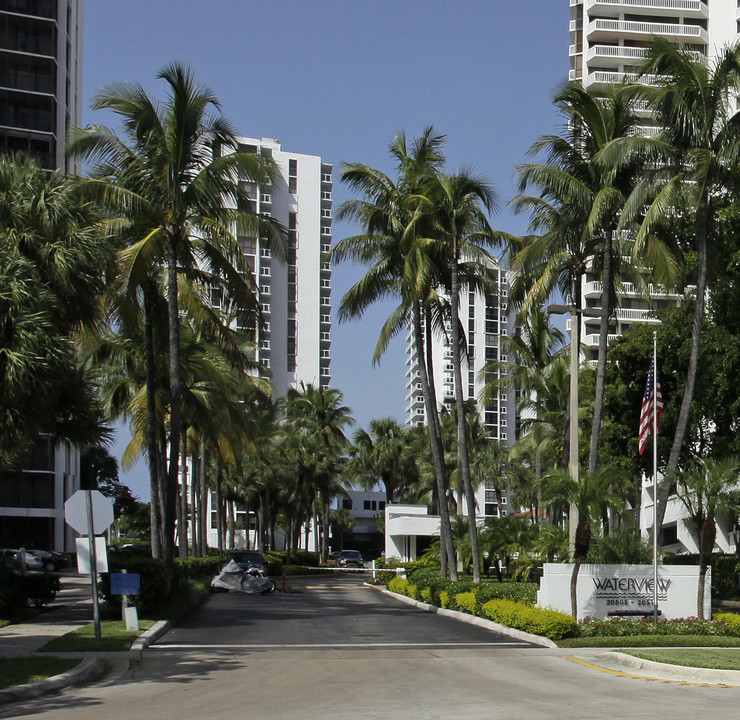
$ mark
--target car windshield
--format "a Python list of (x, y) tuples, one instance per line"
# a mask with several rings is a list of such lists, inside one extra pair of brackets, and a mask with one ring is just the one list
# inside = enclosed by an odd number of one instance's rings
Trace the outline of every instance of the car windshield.
[(246, 551), (244, 552), (235, 552), (231, 553), (231, 557), (238, 563), (244, 563), (263, 564), (263, 558), (259, 552), (252, 552)]
[(359, 559), (361, 558), (361, 554), (357, 551), (346, 551), (343, 553), (343, 557), (348, 558), (355, 559)]

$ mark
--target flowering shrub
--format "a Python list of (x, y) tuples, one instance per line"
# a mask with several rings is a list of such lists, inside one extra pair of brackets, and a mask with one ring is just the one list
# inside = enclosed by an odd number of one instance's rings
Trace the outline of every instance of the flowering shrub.
[(695, 617), (666, 620), (660, 620), (656, 626), (651, 618), (626, 618), (616, 617), (607, 619), (585, 618), (578, 623), (578, 629), (580, 637), (616, 637), (646, 635), (690, 635), (713, 636), (732, 636), (738, 634), (727, 622), (712, 620), (701, 620)]

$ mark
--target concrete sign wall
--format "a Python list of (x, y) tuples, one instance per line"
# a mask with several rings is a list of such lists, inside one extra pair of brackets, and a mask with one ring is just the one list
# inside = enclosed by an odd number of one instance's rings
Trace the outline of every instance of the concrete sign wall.
[[(590, 617), (605, 618), (623, 613), (632, 613), (644, 611), (645, 615), (652, 615), (653, 597), (653, 565), (599, 565), (585, 564), (580, 567), (577, 586), (578, 618)], [(699, 566), (658, 566), (658, 605), (662, 618), (670, 619), (696, 616)], [(545, 563), (537, 603), (541, 607), (547, 607), (570, 614), (570, 586), (573, 564)], [(707, 572), (704, 599), (705, 614), (711, 607), (711, 567)]]

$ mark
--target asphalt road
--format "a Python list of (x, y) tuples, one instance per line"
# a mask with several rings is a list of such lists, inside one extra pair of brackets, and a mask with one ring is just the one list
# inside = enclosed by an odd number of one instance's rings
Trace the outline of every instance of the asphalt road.
[(263, 596), (213, 595), (199, 611), (164, 635), (128, 672), (105, 683), (16, 707), (6, 718), (39, 714), (54, 720), (109, 720), (137, 716), (150, 720), (212, 718), (222, 720), (260, 717), (321, 720), (374, 719), (567, 720), (690, 718), (737, 719), (740, 715), (740, 688), (705, 687), (608, 672), (581, 650), (575, 660), (564, 650), (535, 647), (405, 605), (362, 585), (356, 576), (300, 581), (300, 592)]

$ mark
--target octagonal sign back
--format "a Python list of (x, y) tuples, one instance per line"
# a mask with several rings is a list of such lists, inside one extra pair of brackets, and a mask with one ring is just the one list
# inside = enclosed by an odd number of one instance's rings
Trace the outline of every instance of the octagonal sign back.
[[(87, 535), (88, 529), (86, 499), (86, 490), (77, 490), (65, 503), (65, 520), (72, 528), (82, 535)], [(112, 501), (96, 489), (91, 492), (93, 523), (93, 535), (102, 534), (113, 522), (114, 518), (113, 505)]]

